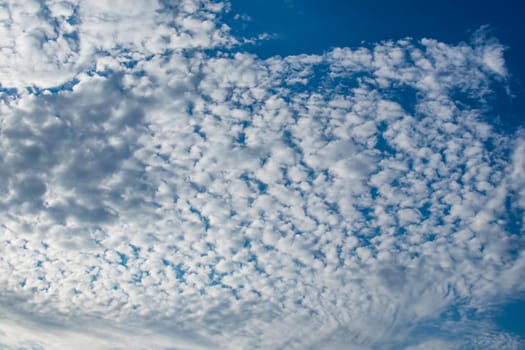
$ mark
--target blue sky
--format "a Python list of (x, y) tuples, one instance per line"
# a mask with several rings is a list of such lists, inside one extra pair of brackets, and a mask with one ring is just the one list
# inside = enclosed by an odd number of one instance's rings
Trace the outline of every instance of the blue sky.
[(0, 8), (0, 203), (0, 349), (347, 349), (416, 350), (523, 349), (525, 345), (524, 313), (525, 301), (525, 206), (524, 51), (521, 40), (523, 9), (516, 1), (483, 2), (357, 1), (120, 0), (109, 3), (92, 0), (6, 0)]
[(515, 97), (511, 99), (501, 96), (497, 102), (501, 117), (508, 126), (514, 128), (522, 124), (522, 112), (525, 108), (525, 69), (522, 63), (525, 59), (522, 34), (525, 30), (525, 25), (522, 20), (525, 15), (525, 5), (519, 0), (485, 1), (464, 0), (460, 2), (447, 0), (443, 1), (427, 1), (423, 2), (414, 0), (388, 1), (381, 0), (361, 1), (328, 0), (319, 2), (314, 0), (271, 0), (237, 1), (232, 1), (233, 13), (244, 13), (250, 16), (252, 20), (242, 26), (233, 25), (233, 31), (252, 34), (263, 32), (276, 33), (276, 39), (261, 43), (255, 47), (248, 50), (262, 56), (297, 54), (304, 53), (319, 53), (334, 47), (355, 47), (365, 43), (373, 43), (385, 40), (409, 37), (417, 39), (427, 37), (450, 43), (455, 43), (467, 40), (472, 32), (485, 25), (489, 26), (491, 34), (498, 38), (506, 48), (505, 57), (507, 66), (511, 74), (510, 82)]

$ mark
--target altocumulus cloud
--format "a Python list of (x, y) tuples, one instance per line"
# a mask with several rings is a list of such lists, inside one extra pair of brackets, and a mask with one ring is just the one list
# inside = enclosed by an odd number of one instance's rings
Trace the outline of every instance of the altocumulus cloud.
[(501, 44), (479, 32), (469, 42), (449, 45), (431, 39), (388, 41), (352, 49), (340, 47), (319, 55), (261, 58), (243, 52), (243, 44), (253, 40), (233, 37), (222, 19), (230, 4), (205, 0), (155, 1), (53, 1), (5, 1), (0, 6), (0, 194), (0, 348), (49, 349), (374, 349), (520, 349), (524, 340), (498, 329), (487, 316), (499, 302), (512, 299), (525, 291), (524, 217), (525, 201), (525, 137), (522, 131), (500, 132), (489, 105), (495, 91), (504, 89), (507, 76)]

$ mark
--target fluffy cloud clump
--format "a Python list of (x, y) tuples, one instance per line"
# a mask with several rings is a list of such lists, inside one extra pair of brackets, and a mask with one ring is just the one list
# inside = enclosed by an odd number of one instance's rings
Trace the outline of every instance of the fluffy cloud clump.
[(204, 0), (158, 1), (118, 1), (106, 6), (92, 0), (58, 1), (5, 1), (0, 20), (0, 134), (0, 252), (0, 347), (58, 349), (69, 348), (294, 349), (422, 349), (519, 348), (524, 342), (483, 319), (501, 300), (509, 300), (525, 291), (524, 273), (525, 139), (522, 133), (502, 132), (494, 122), (489, 102), (495, 89), (505, 84), (506, 74), (501, 45), (478, 34), (471, 42), (449, 45), (430, 39), (389, 41), (357, 48), (337, 48), (322, 54), (264, 58), (243, 52), (242, 39), (232, 37), (220, 18), (229, 4)]

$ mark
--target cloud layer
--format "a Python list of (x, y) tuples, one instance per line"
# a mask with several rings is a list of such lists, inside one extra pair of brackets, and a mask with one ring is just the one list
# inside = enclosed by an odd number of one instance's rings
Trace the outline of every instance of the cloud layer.
[(261, 58), (242, 52), (242, 38), (233, 38), (220, 18), (228, 3), (189, 0), (181, 1), (117, 2), (106, 8), (93, 1), (6, 1), (1, 20), (0, 190), (1, 256), (0, 344), (9, 347), (60, 349), (74, 346), (94, 348), (353, 349), (421, 349), (520, 348), (524, 341), (480, 319), (501, 301), (514, 298), (525, 290), (523, 241), (525, 198), (525, 139), (521, 132), (503, 133), (494, 125), (490, 101), (494, 89), (504, 87), (506, 74), (501, 45), (479, 33), (468, 43), (449, 45), (430, 39), (389, 41), (353, 49), (337, 48), (320, 55)]

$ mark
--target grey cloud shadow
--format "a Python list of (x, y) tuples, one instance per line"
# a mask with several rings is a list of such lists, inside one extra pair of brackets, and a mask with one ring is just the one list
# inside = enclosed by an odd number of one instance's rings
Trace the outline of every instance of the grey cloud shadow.
[[(15, 109), (2, 125), (1, 133), (4, 143), (0, 160), (0, 174), (9, 186), (4, 191), (11, 193), (11, 199), (0, 204), (12, 210), (23, 203), (34, 212), (45, 212), (58, 223), (62, 223), (70, 216), (86, 223), (101, 223), (108, 222), (118, 217), (118, 209), (123, 199), (114, 193), (140, 192), (141, 184), (136, 174), (126, 176), (122, 165), (140, 147), (137, 143), (137, 135), (143, 131), (145, 114), (143, 108), (122, 86), (122, 74), (116, 74), (105, 79), (96, 77), (75, 87), (80, 91), (66, 91), (51, 95), (42, 94), (34, 98), (31, 108)], [(109, 188), (107, 182), (116, 176), (127, 180)], [(46, 193), (53, 201), (58, 200), (59, 204), (48, 204), (42, 199)]]

